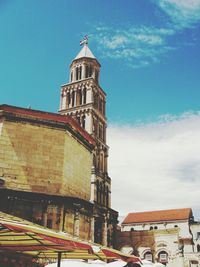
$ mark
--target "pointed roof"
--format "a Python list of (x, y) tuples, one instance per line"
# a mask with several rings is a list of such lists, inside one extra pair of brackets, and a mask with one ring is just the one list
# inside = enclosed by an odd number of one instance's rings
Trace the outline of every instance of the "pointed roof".
[(87, 44), (84, 44), (83, 48), (81, 50), (75, 58), (75, 60), (85, 57), (88, 58), (96, 59), (95, 57), (89, 48)]

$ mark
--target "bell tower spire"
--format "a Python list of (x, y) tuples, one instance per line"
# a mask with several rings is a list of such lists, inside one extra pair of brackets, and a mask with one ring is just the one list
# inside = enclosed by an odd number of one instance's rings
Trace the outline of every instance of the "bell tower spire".
[(81, 80), (83, 80), (89, 78), (93, 78), (97, 83), (99, 80), (100, 65), (99, 63), (93, 54), (88, 46), (88, 37), (86, 36), (80, 41), (80, 45), (84, 45), (80, 51), (72, 62), (70, 66), (70, 77), (69, 82), (75, 82)]
[(106, 136), (107, 122), (105, 112), (106, 94), (99, 84), (100, 64), (88, 46), (88, 37), (84, 37), (80, 43), (83, 47), (71, 63), (70, 68), (70, 76), (69, 83), (61, 86), (61, 90), (60, 113), (70, 115), (77, 120), (77, 121), (87, 132), (93, 136), (96, 141), (96, 146), (93, 155), (93, 163), (91, 181), (91, 200), (94, 204), (94, 213), (98, 214), (98, 216), (94, 218), (94, 241), (98, 243), (102, 243), (105, 245), (112, 245), (107, 242), (107, 238), (111, 241), (111, 237), (105, 237), (107, 234), (107, 221), (113, 221), (113, 215), (111, 213), (111, 180), (108, 174), (107, 166), (108, 150), (109, 149), (106, 142)]

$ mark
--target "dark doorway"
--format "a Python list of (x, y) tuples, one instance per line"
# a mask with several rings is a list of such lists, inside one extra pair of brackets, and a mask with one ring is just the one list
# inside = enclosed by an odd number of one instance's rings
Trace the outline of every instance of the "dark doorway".
[(101, 244), (102, 242), (102, 221), (100, 219), (96, 219), (95, 221), (94, 232), (94, 242), (97, 243)]

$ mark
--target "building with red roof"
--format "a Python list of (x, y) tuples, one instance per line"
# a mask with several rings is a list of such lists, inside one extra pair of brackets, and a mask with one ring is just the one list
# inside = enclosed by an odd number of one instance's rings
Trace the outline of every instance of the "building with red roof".
[(125, 225), (131, 225), (139, 223), (139, 224), (144, 223), (159, 223), (163, 222), (167, 223), (168, 222), (179, 221), (183, 221), (192, 219), (193, 217), (191, 208), (184, 208), (180, 209), (162, 210), (155, 211), (137, 212), (133, 213), (129, 213), (125, 218), (123, 222), (122, 223), (124, 229)]
[[(195, 264), (199, 262), (200, 242), (200, 224), (194, 221), (193, 213), (191, 208), (179, 208), (181, 209), (159, 210), (155, 211), (135, 212), (129, 213), (124, 219), (121, 225), (121, 231), (119, 231), (118, 242), (118, 248), (125, 251), (131, 251), (136, 255), (140, 256), (141, 258), (155, 262), (159, 262), (167, 266), (174, 267), (196, 266)], [(198, 235), (198, 241), (196, 238)]]

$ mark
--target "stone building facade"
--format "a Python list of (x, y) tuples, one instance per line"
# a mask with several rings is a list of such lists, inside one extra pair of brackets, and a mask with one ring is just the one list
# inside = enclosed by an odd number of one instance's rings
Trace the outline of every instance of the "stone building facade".
[(99, 84), (100, 72), (100, 64), (91, 51), (86, 42), (82, 49), (71, 63), (70, 68), (69, 83), (62, 85), (61, 89), (60, 114), (69, 115), (73, 117), (96, 141), (96, 145), (93, 154), (93, 162), (91, 180), (91, 202), (94, 203), (95, 216), (94, 227), (95, 230), (94, 241), (98, 243), (102, 243), (105, 245), (110, 245), (113, 233), (116, 229), (118, 213), (111, 209), (111, 179), (108, 174), (107, 164), (108, 156), (108, 147), (106, 141), (106, 130), (107, 126), (106, 113), (106, 94)]
[(198, 233), (200, 233), (199, 223), (195, 222), (193, 216), (192, 211), (189, 207), (184, 209), (167, 210), (135, 213), (129, 213), (125, 218), (121, 225), (121, 231), (118, 232), (118, 248), (122, 250), (136, 254), (142, 258), (154, 262), (160, 262), (169, 267), (197, 267), (200, 262), (200, 247), (199, 243), (200, 239)]
[(90, 202), (91, 189), (90, 185), (90, 181), (92, 157), (92, 151), (95, 146), (95, 142), (72, 118), (56, 114), (4, 105), (0, 106), (0, 210), (23, 218), (44, 226), (58, 230), (64, 230), (71, 234), (87, 240), (92, 240), (94, 233), (92, 226), (93, 222), (93, 206)]

